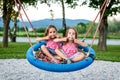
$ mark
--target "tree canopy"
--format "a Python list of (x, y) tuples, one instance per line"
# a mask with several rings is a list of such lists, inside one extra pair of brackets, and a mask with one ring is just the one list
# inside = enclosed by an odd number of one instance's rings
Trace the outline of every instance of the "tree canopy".
[[(118, 13), (120, 13), (120, 0), (108, 0), (107, 9), (105, 13), (105, 16), (109, 16), (110, 14), (110, 16), (115, 15)], [(100, 6), (101, 8), (101, 6), (105, 0), (90, 0), (89, 5), (89, 7), (96, 8), (98, 9)]]
[[(11, 20), (13, 14), (11, 13), (14, 12), (15, 3), (14, 0), (0, 0), (0, 9), (2, 13), (2, 16), (4, 25), (2, 26), (4, 26), (3, 37), (3, 47), (8, 47), (8, 29), (10, 32), (9, 28), (10, 30), (9, 25), (9, 24)], [(27, 7), (27, 5), (31, 5), (35, 6), (36, 5), (38, 0), (16, 0), (17, 4), (20, 5), (19, 1), (20, 1), (22, 2), (20, 3), (25, 5), (25, 3)]]

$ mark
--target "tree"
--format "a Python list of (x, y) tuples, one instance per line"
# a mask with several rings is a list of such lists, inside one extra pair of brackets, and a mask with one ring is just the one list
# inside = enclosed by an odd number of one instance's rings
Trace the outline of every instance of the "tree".
[[(107, 50), (107, 44), (106, 44), (108, 29), (108, 16), (117, 15), (115, 14), (120, 13), (120, 0), (109, 0), (107, 5), (106, 10), (102, 19), (99, 30), (99, 35), (98, 48), (99, 50), (103, 50), (103, 51)], [(90, 7), (97, 9), (102, 6), (102, 5), (105, 0), (84, 0), (83, 4), (87, 4), (88, 1), (89, 8)], [(100, 17), (101, 15), (101, 14), (103, 11), (103, 9), (100, 13)]]
[[(8, 34), (9, 24), (11, 20), (11, 15), (13, 10), (15, 6), (14, 0), (0, 0), (0, 8), (2, 12), (2, 16), (4, 25), (2, 26), (4, 26), (3, 35), (3, 45), (2, 43), (3, 47), (8, 47)], [(25, 3), (23, 4), (32, 5), (36, 5), (37, 1), (38, 0), (20, 0), (22, 4)], [(16, 1), (18, 2), (19, 0)], [(2, 8), (1, 6), (2, 3)]]
[(2, 26), (4, 26), (3, 37), (3, 47), (8, 47), (8, 33), (9, 25), (11, 18), (10, 20), (10, 15), (12, 12), (12, 7), (13, 9), (12, 3), (13, 5), (13, 0), (12, 1), (10, 0), (3, 0), (3, 21), (4, 25)]
[(62, 5), (62, 9), (63, 21), (62, 23), (63, 27), (63, 36), (65, 36), (66, 32), (66, 24), (65, 15), (65, 11), (64, 0), (61, 0)]
[(53, 20), (54, 16), (53, 10), (52, 9), (49, 11), (51, 16), (51, 20)]
[(109, 25), (108, 32), (110, 33), (114, 33), (112, 34), (116, 33), (116, 34), (120, 32), (120, 21), (115, 19), (111, 20), (113, 21), (109, 21)]
[(75, 27), (78, 32), (78, 33), (82, 34), (86, 32), (86, 24), (82, 23), (78, 23), (76, 27), (75, 25)]
[[(13, 35), (11, 31), (12, 31), (10, 28), (10, 26), (8, 31), (9, 33), (9, 35), (11, 42), (16, 42), (16, 36), (17, 28), (17, 24), (18, 20), (17, 19), (19, 14), (18, 11), (12, 10), (11, 17), (11, 21), (15, 22), (14, 23), (13, 30)], [(20, 5), (19, 7), (19, 12), (20, 10)]]

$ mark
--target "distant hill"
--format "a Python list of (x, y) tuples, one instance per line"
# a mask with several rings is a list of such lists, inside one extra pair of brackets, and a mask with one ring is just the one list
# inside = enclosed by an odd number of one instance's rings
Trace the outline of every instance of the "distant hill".
[[(62, 28), (62, 19), (53, 19), (55, 20), (47, 19), (42, 19), (44, 20), (32, 21), (31, 22), (34, 27), (35, 28), (46, 27), (51, 24), (56, 26), (58, 29)], [(66, 25), (69, 26), (74, 26), (81, 22), (81, 23), (85, 23), (85, 24), (89, 22), (89, 20), (81, 19), (73, 19), (75, 20), (70, 19), (66, 19)], [(4, 26), (3, 25), (3, 21), (4, 20), (0, 19), (0, 27)], [(24, 22), (27, 27), (29, 28), (30, 27), (28, 22), (24, 21), (26, 22)], [(22, 25), (23, 27), (22, 22), (18, 22), (18, 26), (22, 27)], [(11, 20), (10, 25), (10, 27), (13, 27), (13, 23), (14, 24)]]

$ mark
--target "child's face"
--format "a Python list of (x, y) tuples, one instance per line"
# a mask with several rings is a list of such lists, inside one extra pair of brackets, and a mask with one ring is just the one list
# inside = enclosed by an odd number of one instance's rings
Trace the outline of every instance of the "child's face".
[(69, 29), (68, 34), (67, 36), (69, 40), (74, 40), (75, 39), (75, 35), (76, 35), (74, 30), (73, 29)]
[(48, 34), (49, 37), (51, 38), (55, 38), (57, 33), (56, 29), (54, 28), (50, 28)]

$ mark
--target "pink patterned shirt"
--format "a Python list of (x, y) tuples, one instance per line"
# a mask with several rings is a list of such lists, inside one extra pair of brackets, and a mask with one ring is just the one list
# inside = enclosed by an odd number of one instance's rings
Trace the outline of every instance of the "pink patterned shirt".
[(55, 50), (56, 48), (60, 48), (60, 43), (52, 41), (54, 40), (52, 39), (51, 39), (47, 41), (46, 47), (50, 48)]
[(66, 43), (66, 44), (62, 46), (62, 48), (68, 58), (72, 56), (78, 52), (78, 50), (75, 44), (73, 43), (69, 44), (71, 43)]

